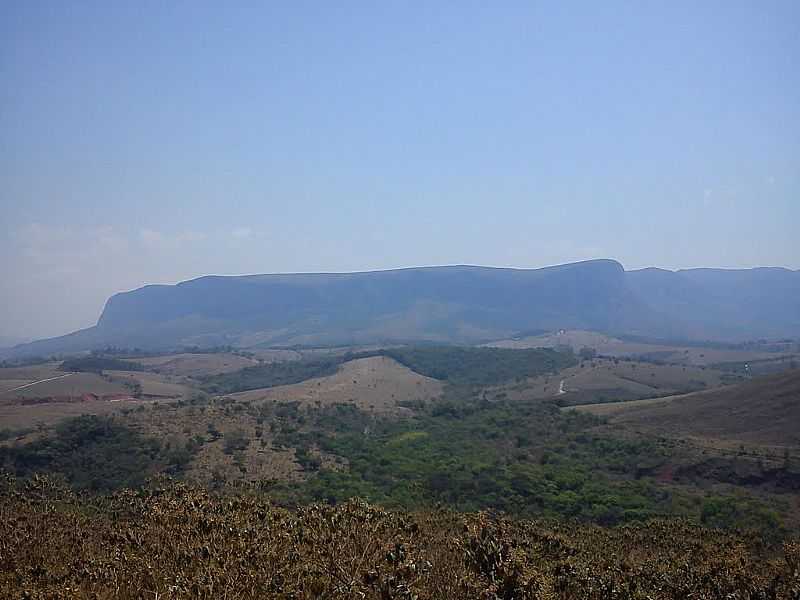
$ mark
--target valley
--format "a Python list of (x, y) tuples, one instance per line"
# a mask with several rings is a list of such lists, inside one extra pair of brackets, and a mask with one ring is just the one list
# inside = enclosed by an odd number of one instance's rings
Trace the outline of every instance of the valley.
[[(282, 504), (295, 505), (315, 501), (341, 502), (355, 496), (396, 508), (417, 509), (443, 502), (460, 510), (496, 509), (518, 516), (565, 516), (607, 524), (673, 514), (776, 531), (800, 526), (796, 471), (800, 468), (800, 443), (792, 424), (797, 406), (795, 354), (765, 344), (746, 349), (675, 346), (668, 362), (662, 345), (637, 342), (634, 348), (612, 338), (579, 330), (534, 337), (551, 349), (521, 348), (502, 341), (486, 346), (407, 346), (306, 349), (274, 355), (235, 350), (126, 355), (118, 350), (112, 356), (0, 368), (0, 419), (2, 463), (20, 476), (39, 468), (64, 475), (69, 483), (98, 481), (84, 459), (62, 464), (58, 446), (83, 447), (102, 465), (104, 453), (139, 437), (159, 450), (131, 471), (122, 470), (113, 478), (122, 486), (167, 472), (193, 484), (220, 490), (239, 485), (253, 486)], [(765, 378), (728, 367), (729, 359), (778, 361), (786, 370)], [(710, 515), (715, 502), (724, 502), (724, 516)], [(113, 432), (99, 437), (82, 438), (91, 431)], [(66, 365), (95, 372), (62, 372)]]

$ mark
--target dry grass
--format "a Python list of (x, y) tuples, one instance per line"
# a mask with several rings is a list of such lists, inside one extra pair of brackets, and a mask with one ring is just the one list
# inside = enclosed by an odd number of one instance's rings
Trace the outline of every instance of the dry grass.
[(384, 414), (397, 414), (405, 412), (396, 403), (403, 401), (420, 399), (425, 400), (439, 396), (443, 387), (441, 382), (418, 374), (387, 357), (380, 356), (350, 361), (342, 365), (334, 375), (310, 380), (296, 384), (237, 393), (230, 396), (238, 401), (263, 402), (267, 401), (298, 402), (307, 406), (318, 406), (336, 404), (352, 404), (363, 410)]
[[(144, 411), (136, 411), (127, 415), (125, 422), (146, 434), (181, 445), (192, 439), (200, 438), (204, 441), (189, 466), (186, 476), (188, 480), (207, 485), (217, 480), (254, 482), (263, 480), (296, 481), (304, 479), (308, 475), (295, 460), (295, 449), (278, 446), (269, 422), (258, 422), (259, 407), (297, 402), (304, 411), (337, 404), (349, 404), (377, 415), (400, 416), (408, 412), (396, 403), (404, 400), (427, 399), (440, 395), (443, 387), (441, 382), (417, 374), (391, 359), (384, 357), (373, 357), (346, 362), (336, 374), (291, 385), (239, 393), (200, 404), (167, 402), (156, 404)], [(342, 459), (316, 451), (316, 456), (327, 470), (343, 468)], [(236, 452), (226, 451), (227, 440), (236, 435), (245, 440), (244, 449)]]
[[(25, 405), (15, 404), (0, 404), (0, 429), (6, 428), (14, 430), (35, 427), (40, 425), (49, 427), (66, 418), (84, 415), (105, 415), (115, 413), (123, 409), (136, 407), (142, 405), (150, 405), (151, 401), (130, 400), (115, 402), (100, 400), (91, 400), (80, 402), (52, 402), (40, 404)], [(29, 441), (27, 437), (23, 440)]]
[(563, 410), (578, 410), (603, 417), (609, 417), (616, 414), (633, 410), (639, 408), (661, 406), (665, 405), (674, 399), (686, 397), (693, 397), (709, 393), (706, 391), (660, 397), (626, 401), (598, 403), (564, 407)]
[[(127, 415), (125, 423), (144, 433), (178, 446), (184, 445), (191, 439), (201, 438), (203, 442), (184, 475), (188, 481), (208, 486), (216, 481), (237, 482), (252, 482), (265, 480), (296, 481), (304, 479), (305, 473), (295, 460), (294, 449), (276, 446), (268, 423), (259, 424), (253, 412), (246, 410), (236, 410), (241, 405), (213, 402), (195, 406), (176, 403), (155, 403), (143, 411), (135, 411)], [(245, 448), (240, 452), (233, 453), (225, 451), (227, 441), (234, 435), (240, 435), (245, 442)]]
[(224, 452), (224, 440), (204, 444), (192, 461), (184, 476), (187, 481), (206, 486), (212, 485), (216, 481), (229, 483), (238, 481), (251, 482), (269, 481), (292, 482), (302, 481), (306, 476), (302, 468), (295, 460), (295, 452), (293, 448), (279, 448), (274, 446), (269, 435), (259, 439), (255, 438), (253, 428), (241, 423), (231, 424), (221, 420), (219, 426), (226, 436), (237, 430), (243, 431), (249, 441), (240, 459)]
[(725, 440), (729, 442), (772, 447), (800, 447), (800, 371), (794, 370), (779, 375), (757, 378), (735, 386), (729, 386), (700, 393), (673, 396), (666, 398), (620, 403), (613, 405), (579, 407), (578, 409), (609, 417), (612, 425), (675, 437), (688, 437)]
[(43, 398), (59, 396), (79, 396), (83, 394), (94, 394), (101, 395), (130, 393), (129, 389), (120, 382), (112, 381), (108, 378), (92, 373), (75, 373), (67, 374), (59, 371), (55, 376), (57, 379), (46, 380), (15, 391), (7, 391), (0, 397), (0, 401), (13, 401), (28, 398)]
[(141, 385), (141, 393), (142, 397), (171, 399), (186, 398), (193, 393), (193, 389), (189, 386), (175, 381), (171, 378), (159, 374), (144, 372), (110, 371), (104, 372), (116, 382), (135, 384)]
[[(109, 371), (103, 376), (93, 373), (67, 373), (57, 370), (26, 367), (24, 373), (57, 378), (0, 394), (0, 428), (18, 429), (52, 425), (63, 419), (84, 414), (105, 415), (124, 409), (148, 404), (154, 399), (177, 399), (189, 397), (193, 390), (186, 385), (174, 383), (161, 375), (143, 372), (125, 372)], [(92, 400), (79, 400), (85, 394), (125, 396), (132, 399), (112, 401), (102, 399)], [(133, 399), (135, 382), (141, 386), (142, 399)], [(71, 397), (75, 401), (65, 402), (66, 397)], [(21, 381), (8, 379), (0, 383)], [(26, 385), (27, 379), (17, 385)]]
[(257, 360), (229, 353), (199, 354), (186, 353), (173, 355), (130, 359), (134, 362), (144, 365), (148, 368), (159, 373), (172, 376), (195, 377), (225, 373), (234, 371), (258, 364)]
[(622, 357), (632, 357), (644, 355), (656, 355), (659, 360), (697, 366), (706, 366), (726, 362), (736, 362), (778, 358), (790, 354), (756, 351), (710, 348), (691, 346), (669, 345), (630, 342), (595, 332), (578, 330), (568, 330), (562, 334), (555, 333), (496, 341), (485, 345), (495, 347), (518, 349), (542, 347), (570, 346), (576, 351), (585, 346), (594, 348), (600, 355)]
[[(589, 403), (646, 398), (717, 387), (725, 383), (724, 373), (710, 368), (622, 361), (607, 359), (595, 359), (564, 370), (557, 374), (528, 379), (524, 383), (507, 386), (503, 389), (511, 399), (557, 398), (567, 403)], [(562, 380), (564, 393), (560, 393)]]
[(60, 370), (60, 361), (56, 361), (38, 365), (19, 367), (0, 368), (0, 380), (12, 379), (17, 380), (35, 381), (56, 376), (63, 374)]
[(12, 390), (19, 388), (32, 382), (28, 379), (0, 379), (0, 399), (2, 399), (3, 393)]

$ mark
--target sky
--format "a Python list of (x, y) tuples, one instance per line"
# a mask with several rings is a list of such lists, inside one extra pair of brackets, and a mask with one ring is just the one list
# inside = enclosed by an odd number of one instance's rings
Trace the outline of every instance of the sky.
[(38, 2), (1, 2), (0, 8), (0, 340), (54, 336), (94, 324), (110, 294), (152, 283), (172, 283), (206, 274), (366, 270), (444, 264), (537, 267), (599, 257), (617, 259), (627, 268), (800, 266), (800, 2), (790, 1), (424, 2)]

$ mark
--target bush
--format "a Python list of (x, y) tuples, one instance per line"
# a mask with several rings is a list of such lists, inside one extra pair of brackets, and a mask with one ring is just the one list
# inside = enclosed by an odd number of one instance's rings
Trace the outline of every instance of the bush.
[(19, 475), (27, 476), (42, 472), (61, 474), (73, 488), (100, 491), (142, 485), (147, 477), (163, 471), (178, 473), (188, 464), (192, 454), (192, 447), (167, 449), (159, 440), (142, 435), (109, 417), (83, 416), (66, 420), (57, 427), (54, 436), (40, 439), (20, 446), (0, 448), (0, 465)]
[(419, 347), (395, 348), (382, 351), (383, 354), (394, 359), (411, 369), (423, 375), (461, 385), (493, 385), (522, 378), (538, 376), (546, 373), (555, 372), (577, 363), (572, 353), (559, 352), (549, 349), (526, 349), (522, 350), (495, 348), (444, 346), (421, 346)]
[(233, 454), (238, 451), (244, 451), (249, 444), (249, 439), (245, 432), (241, 429), (235, 429), (224, 436), (223, 450), (227, 454)]

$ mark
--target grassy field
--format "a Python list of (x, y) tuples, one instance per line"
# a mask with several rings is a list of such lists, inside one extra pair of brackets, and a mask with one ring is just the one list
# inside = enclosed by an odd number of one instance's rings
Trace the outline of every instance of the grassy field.
[(26, 379), (0, 379), (0, 400), (4, 392), (9, 392), (23, 387), (30, 384), (34, 380)]
[(418, 374), (388, 357), (377, 356), (347, 362), (333, 375), (310, 380), (296, 384), (242, 392), (230, 396), (238, 401), (279, 402), (298, 402), (305, 406), (319, 406), (337, 404), (352, 404), (365, 411), (394, 414), (403, 409), (397, 403), (427, 401), (440, 395), (443, 385), (440, 381)]
[(154, 372), (172, 376), (199, 377), (230, 372), (258, 364), (257, 360), (230, 353), (217, 353), (201, 354), (183, 353), (163, 356), (136, 358), (130, 360), (143, 365)]
[(754, 379), (741, 384), (694, 394), (672, 396), (668, 398), (620, 403), (616, 405), (580, 407), (581, 410), (609, 417), (612, 424), (672, 437), (689, 437), (726, 440), (732, 443), (770, 447), (800, 448), (800, 370), (793, 370), (781, 374)]
[(612, 417), (617, 414), (626, 412), (645, 407), (665, 406), (675, 399), (683, 398), (685, 399), (696, 398), (709, 392), (694, 392), (686, 394), (681, 394), (652, 398), (648, 398), (626, 401), (593, 403), (564, 406), (565, 411), (576, 410), (604, 418)]
[[(116, 402), (110, 402), (106, 400), (90, 400), (78, 402), (53, 402), (29, 405), (0, 403), (0, 430), (29, 430), (41, 427), (50, 428), (65, 419), (77, 417), (83, 415), (105, 415), (116, 414), (125, 409), (141, 406), (148, 406), (153, 401), (136, 399)], [(20, 438), (23, 442), (31, 439), (30, 434)]]
[(686, 345), (674, 345), (628, 341), (595, 332), (578, 330), (568, 330), (561, 333), (554, 333), (490, 342), (487, 346), (518, 349), (528, 348), (569, 346), (577, 353), (583, 347), (594, 348), (599, 355), (630, 358), (643, 357), (652, 360), (698, 366), (710, 366), (719, 363), (745, 362), (763, 360), (773, 360), (779, 357), (797, 357), (797, 352), (774, 352), (757, 349), (735, 349)]
[(11, 390), (42, 380), (62, 376), (65, 374), (59, 369), (61, 362), (51, 362), (32, 366), (0, 368), (0, 401), (6, 398), (6, 393), (13, 393)]
[(187, 398), (194, 392), (193, 388), (186, 384), (177, 382), (182, 380), (155, 373), (118, 371), (106, 371), (105, 375), (116, 383), (122, 383), (129, 391), (136, 386), (137, 394), (143, 398), (156, 399), (174, 399)]
[[(0, 369), (0, 429), (30, 429), (53, 425), (64, 419), (78, 416), (82, 414), (105, 415), (117, 413), (124, 407), (137, 406), (153, 400), (184, 399), (194, 393), (193, 388), (163, 375), (146, 372), (110, 371), (102, 373), (72, 373), (61, 370), (59, 361), (37, 366)], [(88, 394), (97, 395), (98, 399), (83, 397)], [(114, 396), (113, 400), (103, 396)]]
[(634, 361), (596, 358), (592, 360), (581, 361), (578, 365), (564, 369), (557, 374), (550, 374), (528, 379), (521, 383), (497, 387), (493, 394), (504, 394), (511, 399), (523, 400), (530, 399), (556, 399), (562, 406), (625, 401), (707, 389), (744, 380), (745, 376), (704, 367), (666, 365)]
[(79, 396), (83, 394), (94, 394), (101, 395), (130, 393), (129, 389), (120, 382), (111, 381), (107, 378), (94, 373), (70, 373), (58, 372), (55, 379), (46, 380), (14, 391), (7, 391), (0, 396), (0, 401), (12, 401), (29, 398), (42, 398), (58, 396)]
[(45, 363), (29, 366), (0, 368), (0, 380), (10, 379), (34, 381), (56, 376), (62, 374), (60, 370), (61, 361), (53, 361)]

